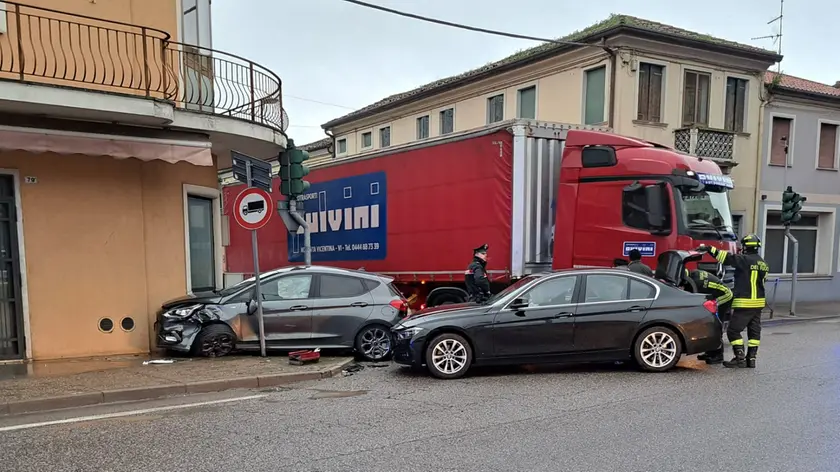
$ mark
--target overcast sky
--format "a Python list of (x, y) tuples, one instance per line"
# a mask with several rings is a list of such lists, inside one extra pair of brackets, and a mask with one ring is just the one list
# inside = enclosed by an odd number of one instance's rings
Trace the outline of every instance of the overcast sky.
[[(300, 145), (326, 137), (319, 125), (392, 94), (492, 62), (538, 43), (465, 31), (393, 15), (336, 0), (213, 0), (213, 48), (243, 56), (274, 70), (283, 80), (283, 101), (291, 122), (287, 134)], [(603, 20), (613, 13), (627, 14), (723, 38), (775, 50), (772, 39), (755, 40), (750, 38), (778, 34), (778, 25), (766, 24), (779, 14), (779, 0), (702, 0), (695, 2), (671, 0), (455, 0), (365, 0), (372, 3), (454, 22), (540, 37), (558, 38)], [(783, 72), (829, 84), (840, 79), (839, 31), (840, 3), (828, 0), (786, 0), (783, 30)]]

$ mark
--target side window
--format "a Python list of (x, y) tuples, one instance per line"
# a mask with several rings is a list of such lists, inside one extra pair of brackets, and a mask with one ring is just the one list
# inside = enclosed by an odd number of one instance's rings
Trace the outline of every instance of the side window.
[(376, 288), (380, 285), (381, 285), (380, 282), (368, 279), (362, 279), (362, 283), (364, 284), (366, 291), (370, 291)]
[(646, 283), (630, 278), (629, 281), (629, 300), (636, 300), (653, 298), (655, 293), (654, 287)]
[(633, 228), (648, 230), (649, 228), (646, 210), (647, 206), (647, 199), (643, 187), (638, 190), (630, 192), (623, 192), (622, 201), (622, 218), (624, 225)]
[(281, 276), (263, 283), (260, 286), (263, 300), (270, 301), (277, 301), (301, 299), (309, 298), (312, 279), (311, 274), (301, 274), (297, 275), (289, 275)]
[(320, 284), (319, 297), (324, 298), (342, 298), (358, 296), (368, 291), (365, 287), (360, 279), (353, 277), (334, 275), (329, 275), (325, 274), (320, 276)]
[(566, 276), (552, 279), (539, 284), (524, 294), (522, 297), (528, 300), (531, 307), (550, 306), (568, 304), (572, 303), (577, 276)]
[(614, 148), (607, 146), (590, 146), (583, 149), (582, 156), (582, 166), (585, 168), (608, 167), (617, 165), (617, 160)]
[(628, 292), (628, 277), (613, 275), (588, 275), (586, 279), (586, 287), (584, 303), (607, 302), (626, 300)]

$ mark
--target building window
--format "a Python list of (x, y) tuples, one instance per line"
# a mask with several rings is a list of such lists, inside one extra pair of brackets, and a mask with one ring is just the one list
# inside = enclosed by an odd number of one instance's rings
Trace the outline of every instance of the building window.
[(743, 235), (742, 229), (743, 223), (743, 215), (732, 215), (733, 223), (733, 231), (736, 236), (740, 239)]
[(770, 165), (784, 166), (786, 162), (789, 168), (791, 164), (788, 156), (790, 155), (789, 151), (792, 145), (793, 141), (791, 134), (793, 129), (793, 119), (784, 117), (774, 116), (772, 119), (772, 124), (770, 152)]
[(454, 108), (447, 108), (449, 109), (442, 110), (439, 115), (440, 121), (440, 134), (442, 135), (454, 132)]
[(427, 115), (417, 118), (417, 139), (425, 139), (429, 137), (429, 117), (430, 116)]
[(216, 215), (220, 210), (220, 204), (217, 190), (213, 189), (189, 186), (184, 186), (184, 195), (186, 202), (185, 215), (186, 221), (188, 261), (188, 288), (191, 293), (208, 292), (216, 289), (220, 281), (217, 277), (218, 256), (217, 252)]
[(729, 131), (740, 132), (744, 131), (746, 115), (747, 89), (748, 80), (731, 77), (727, 78), (725, 110), (725, 119), (724, 128)]
[(521, 89), (518, 92), (517, 118), (532, 119), (536, 119), (536, 86), (533, 86)]
[(501, 94), (488, 98), (487, 105), (487, 123), (493, 123), (503, 121), (504, 117), (504, 96), (505, 95)]
[(368, 148), (372, 146), (372, 132), (363, 132), (361, 136), (362, 144), (362, 148)]
[(599, 124), (604, 122), (604, 116), (606, 84), (606, 66), (585, 71), (584, 96), (584, 124)]
[[(785, 236), (785, 229), (781, 221), (781, 211), (768, 211), (767, 216), (766, 232), (764, 244), (764, 258), (770, 268), (770, 272), (774, 274), (789, 274), (793, 272), (793, 245)], [(792, 235), (799, 241), (798, 274), (813, 274), (817, 272), (817, 243), (820, 235), (819, 226), (821, 215), (803, 215), (799, 222), (791, 224), (790, 228)]]
[(834, 170), (838, 168), (838, 160), (840, 152), (838, 142), (838, 124), (821, 122), (819, 132), (818, 164), (818, 168), (823, 169), (829, 169)]
[(692, 71), (686, 71), (684, 77), (683, 106), (683, 126), (699, 125), (708, 126), (710, 95), (710, 86), (711, 78), (710, 74)]
[(347, 151), (347, 142), (346, 138), (342, 138), (337, 141), (337, 153), (340, 154), (345, 154)]
[[(199, 46), (208, 49), (212, 48), (211, 23), (211, 0), (183, 0), (182, 4), (183, 10), (183, 37), (179, 40), (186, 44)], [(209, 55), (211, 51), (202, 49), (200, 53)]]
[(380, 147), (383, 148), (389, 147), (391, 143), (390, 136), (390, 126), (384, 127), (379, 130), (380, 136)]
[(7, 33), (8, 29), (7, 28), (7, 19), (5, 3), (0, 1), (0, 34)]
[(662, 99), (663, 85), (664, 66), (646, 63), (641, 63), (639, 67), (639, 80), (637, 120), (656, 123), (661, 122)]

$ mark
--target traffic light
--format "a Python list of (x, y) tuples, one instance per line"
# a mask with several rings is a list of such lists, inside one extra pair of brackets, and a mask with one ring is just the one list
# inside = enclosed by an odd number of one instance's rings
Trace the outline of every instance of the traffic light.
[(789, 185), (782, 195), (782, 213), (781, 217), (783, 225), (789, 225), (798, 222), (801, 218), (800, 212), (802, 208), (802, 203), (808, 199), (793, 191), (792, 187)]
[(286, 150), (279, 155), (280, 167), (279, 175), (281, 180), (280, 185), (280, 190), (281, 194), (293, 199), (302, 194), (310, 187), (310, 183), (302, 178), (309, 174), (309, 168), (302, 163), (309, 159), (309, 153), (295, 147), (293, 140), (289, 139)]

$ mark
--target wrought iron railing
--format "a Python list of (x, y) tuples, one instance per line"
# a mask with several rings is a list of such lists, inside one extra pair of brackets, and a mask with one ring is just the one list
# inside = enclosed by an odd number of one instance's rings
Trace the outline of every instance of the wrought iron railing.
[(678, 150), (693, 155), (701, 157), (728, 160), (733, 160), (735, 156), (735, 137), (736, 133), (730, 131), (696, 127), (686, 127), (674, 129), (674, 147)]
[(282, 106), (281, 79), (266, 68), (244, 58), (219, 51), (172, 41), (168, 33), (160, 30), (12, 2), (0, 2), (5, 5), (6, 31), (0, 34), (0, 79), (74, 87), (107, 92), (143, 96), (171, 101), (179, 108), (224, 115), (259, 123), (283, 131), (287, 130), (288, 121)]

